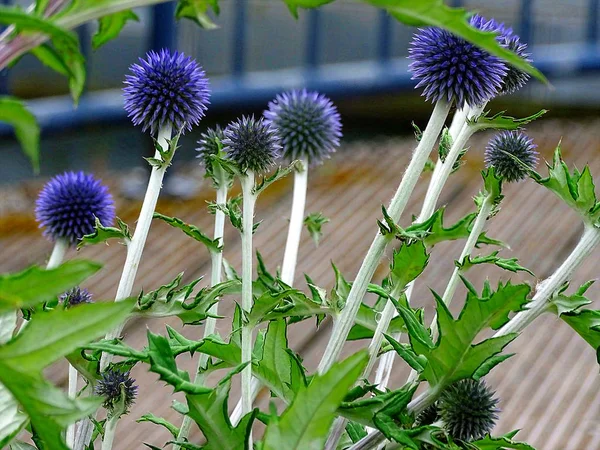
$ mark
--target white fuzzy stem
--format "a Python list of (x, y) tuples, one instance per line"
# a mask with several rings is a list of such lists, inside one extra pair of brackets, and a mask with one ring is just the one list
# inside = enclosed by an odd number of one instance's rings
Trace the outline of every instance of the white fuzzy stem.
[[(127, 254), (125, 263), (116, 294), (115, 301), (121, 301), (129, 297), (131, 294), (151, 224), (162, 185), (162, 183), (168, 164), (164, 163), (161, 167), (153, 166), (142, 206), (133, 237), (127, 247)], [(171, 140), (172, 126), (169, 124), (160, 128), (157, 138), (157, 143), (166, 151), (169, 147), (168, 140)], [(101, 357), (100, 371), (105, 370), (112, 360), (112, 355), (105, 353)], [(122, 324), (107, 334), (105, 339), (113, 339), (120, 336), (124, 325)], [(161, 160), (161, 155), (157, 150), (155, 154), (155, 158)]]
[(105, 427), (101, 450), (112, 450), (115, 435), (117, 426), (119, 420), (118, 416), (107, 419)]
[[(72, 399), (76, 398), (77, 393), (78, 371), (73, 366), (69, 364), (68, 369), (68, 396)], [(74, 445), (75, 437), (75, 423), (68, 425), (66, 433), (66, 443), (68, 447), (72, 449)]]
[[(322, 374), (326, 372), (338, 358), (351, 328), (354, 323), (355, 318), (368, 286), (384, 252), (385, 248), (390, 240), (390, 236), (385, 236), (378, 232), (369, 249), (353, 284), (345, 305), (338, 319), (334, 324), (332, 334), (318, 368), (318, 372)], [(450, 104), (444, 101), (438, 101), (425, 130), (408, 166), (400, 184), (388, 208), (388, 212), (391, 218), (398, 222), (405, 208), (443, 126), (449, 112)]]
[[(222, 252), (211, 251), (211, 286), (214, 286), (221, 282), (222, 272), (222, 261), (223, 257)], [(223, 243), (225, 216), (223, 211), (217, 210), (215, 214), (214, 239), (219, 241), (221, 247)], [(194, 381), (195, 384), (204, 384), (204, 370), (207, 365), (209, 357), (206, 353), (201, 353), (199, 358)], [(176, 440), (176, 442), (183, 442), (188, 436), (193, 422), (191, 418), (185, 415)], [(228, 187), (226, 182), (222, 182), (217, 190), (216, 197), (216, 204), (226, 204), (227, 198)], [(203, 338), (205, 338), (215, 333), (216, 326), (216, 317), (208, 317), (205, 322)], [(209, 309), (209, 314), (216, 316), (218, 313), (218, 301)], [(173, 450), (180, 450), (180, 446), (174, 443)]]
[(306, 160), (301, 160), (302, 168), (295, 171), (294, 178), (294, 186), (292, 207), (284, 256), (282, 267), (281, 276), (282, 281), (290, 286), (293, 285), (298, 252), (303, 225), (307, 190), (308, 170), (308, 164)]
[[(253, 247), (252, 239), (254, 220), (254, 211), (256, 196), (253, 191), (254, 185), (254, 173), (249, 169), (245, 176), (241, 177), (243, 201), (242, 239), (242, 308), (245, 313), (249, 314), (253, 305), (252, 282)], [(253, 402), (251, 390), (252, 378), (252, 370), (251, 366), (253, 337), (253, 327), (248, 324), (243, 324), (241, 332), (241, 362), (249, 364), (241, 371), (241, 390), (242, 416), (251, 411)], [(249, 440), (249, 448), (252, 448), (252, 437), (250, 433)]]
[(50, 257), (47, 263), (46, 270), (53, 269), (57, 267), (62, 263), (67, 250), (69, 246), (69, 244), (67, 240), (60, 238), (55, 241), (55, 243)]

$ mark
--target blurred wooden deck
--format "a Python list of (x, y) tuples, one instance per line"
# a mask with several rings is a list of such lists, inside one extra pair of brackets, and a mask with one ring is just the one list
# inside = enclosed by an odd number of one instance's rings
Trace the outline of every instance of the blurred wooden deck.
[[(486, 381), (498, 391), (502, 413), (496, 431), (501, 434), (520, 427), (519, 439), (526, 440), (540, 450), (600, 450), (600, 380), (594, 352), (582, 339), (554, 317), (549, 315), (538, 319), (507, 350), (518, 354), (489, 374)], [(347, 279), (353, 279), (375, 232), (381, 204), (386, 204), (397, 186), (414, 144), (412, 139), (386, 139), (348, 144), (330, 161), (310, 173), (307, 212), (321, 212), (332, 219), (324, 228), (325, 235), (316, 250), (307, 233), (303, 237), (296, 283), (305, 289), (302, 273), (306, 272), (321, 286), (329, 289), (334, 281), (329, 261), (334, 261)], [(506, 196), (500, 212), (490, 224), (490, 235), (508, 243), (513, 250), (502, 251), (505, 257), (516, 256), (540, 278), (548, 276), (576, 243), (581, 232), (577, 217), (550, 193), (530, 181), (505, 187)], [(31, 264), (44, 263), (52, 247), (38, 232), (32, 216), (33, 206), (39, 183), (0, 190), (0, 272), (19, 270)], [(165, 224), (156, 222), (152, 228), (136, 282), (136, 289), (151, 290), (171, 280), (182, 270), (186, 281), (209, 272), (209, 257), (204, 248)], [(133, 371), (141, 386), (139, 398), (131, 413), (120, 425), (115, 449), (126, 450), (143, 448), (142, 441), (161, 447), (170, 437), (164, 429), (147, 423), (132, 423), (148, 411), (179, 424), (181, 419), (171, 408), (171, 390), (141, 366)], [(531, 126), (529, 132), (536, 140), (544, 157), (549, 158), (561, 136), (566, 160), (582, 168), (588, 161), (598, 182), (600, 178), (600, 120), (575, 122), (546, 120)], [(291, 179), (274, 184), (260, 199), (257, 208), (257, 220), (264, 220), (255, 236), (255, 244), (272, 271), (281, 263), (291, 199)], [(481, 134), (472, 140), (467, 165), (454, 176), (444, 191), (441, 203), (449, 205), (446, 219), (449, 224), (475, 208), (471, 199), (480, 189), (483, 150), (489, 134)], [(443, 290), (463, 243), (455, 242), (437, 245), (430, 263), (414, 294), (414, 305), (428, 305), (427, 314), (431, 317), (432, 299), (428, 289)], [(83, 249), (76, 257), (102, 261), (106, 268), (86, 285), (98, 299), (113, 299), (125, 256), (124, 247), (112, 244)], [(308, 369), (315, 370), (330, 331), (327, 325), (315, 332), (314, 321), (305, 321), (290, 328), (290, 346), (301, 354)], [(200, 195), (187, 202), (160, 200), (157, 210), (165, 214), (177, 216), (210, 232), (213, 217), (206, 212), (205, 201), (214, 195), (206, 184)], [(144, 345), (147, 326), (155, 332), (164, 332), (164, 322), (131, 321), (125, 331), (127, 342), (136, 347)], [(225, 232), (225, 256), (236, 268), (240, 265), (239, 236), (230, 226)], [(468, 277), (479, 288), (486, 276), (494, 281), (508, 278), (508, 273), (486, 267), (472, 269)], [(600, 252), (596, 252), (576, 275), (576, 283), (597, 277)], [(140, 204), (118, 199), (117, 214), (133, 226)], [(424, 175), (406, 212), (403, 223), (419, 211), (428, 175)], [(398, 361), (391, 386), (400, 387), (408, 373), (406, 365)], [(67, 372), (63, 363), (48, 369), (49, 377), (64, 384)], [(186, 327), (183, 332), (189, 337), (201, 338), (203, 327)], [(224, 299), (219, 313), (231, 317), (233, 301)], [(388, 263), (384, 259), (376, 275), (378, 280), (385, 275)], [(191, 371), (195, 363), (181, 358), (181, 367)], [(461, 290), (452, 309), (457, 312), (463, 298)], [(347, 352), (367, 344), (361, 341), (347, 346)], [(218, 328), (225, 334), (230, 321), (226, 318)], [(115, 186), (119, 177), (109, 173), (107, 179)], [(598, 286), (589, 290), (592, 300), (598, 294)], [(518, 275), (511, 279), (524, 278), (533, 285), (536, 280)], [(200, 170), (194, 167), (189, 170), (201, 176)], [(179, 326), (178, 320), (168, 320), (169, 324)], [(194, 438), (201, 439), (196, 429)]]

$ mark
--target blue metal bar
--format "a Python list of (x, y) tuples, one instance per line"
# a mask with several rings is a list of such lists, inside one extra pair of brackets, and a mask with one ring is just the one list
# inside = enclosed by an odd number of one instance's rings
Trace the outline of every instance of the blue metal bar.
[(378, 49), (377, 48), (379, 63), (385, 63), (389, 61), (391, 54), (392, 26), (392, 20), (389, 14), (384, 10), (379, 11), (379, 26)]
[(309, 70), (313, 70), (317, 68), (319, 64), (320, 31), (321, 27), (320, 25), (321, 19), (320, 21), (321, 12), (317, 9), (311, 9), (308, 13), (307, 27), (305, 63)]
[(91, 63), (91, 29), (89, 24), (84, 24), (76, 29), (77, 34), (79, 38), (80, 44), (81, 53), (85, 59), (85, 64), (86, 76), (83, 94), (87, 91), (89, 84), (90, 71)]
[(234, 22), (233, 27), (234, 31), (232, 45), (232, 72), (234, 77), (238, 78), (242, 77), (245, 71), (245, 54), (247, 31), (247, 0), (234, 0), (233, 9), (234, 7)]
[[(0, 73), (0, 95), (7, 95), (9, 92), (9, 69), (5, 67)], [(0, 3), (7, 6), (12, 4), (12, 0), (0, 0)], [(0, 32), (4, 31), (6, 26), (0, 27)]]
[(530, 47), (533, 43), (533, 35), (532, 18), (533, 0), (521, 0), (520, 21), (520, 37), (522, 41), (527, 43)]
[(149, 44), (149, 49), (158, 50), (165, 48), (175, 50), (177, 43), (177, 35), (174, 14), (175, 14), (176, 2), (167, 2), (165, 3), (158, 4), (152, 7), (152, 23)]
[(600, 0), (589, 0), (588, 7), (588, 17), (587, 40), (590, 45), (596, 45), (598, 40), (598, 32), (599, 12)]

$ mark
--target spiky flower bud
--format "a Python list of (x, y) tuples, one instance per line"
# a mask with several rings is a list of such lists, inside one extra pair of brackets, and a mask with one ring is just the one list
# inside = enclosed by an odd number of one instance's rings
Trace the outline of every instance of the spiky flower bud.
[(485, 155), (485, 159), (486, 167), (494, 167), (497, 175), (501, 176), (505, 180), (509, 182), (514, 182), (522, 180), (527, 177), (528, 173), (527, 168), (534, 169), (538, 162), (538, 152), (536, 151), (537, 145), (533, 144), (533, 139), (529, 137), (524, 133), (520, 131), (503, 131), (494, 136), (489, 142), (486, 148)]
[(257, 120), (252, 116), (245, 116), (228, 125), (224, 132), (225, 138), (223, 141), (224, 149), (230, 159), (237, 163), (237, 164), (243, 172), (250, 170), (259, 173), (263, 173), (267, 171), (269, 167), (273, 165), (275, 161), (280, 155), (280, 140), (274, 128), (273, 128), (261, 118)]
[(162, 126), (170, 124), (177, 130), (188, 131), (200, 122), (206, 111), (210, 95), (208, 79), (200, 65), (193, 59), (179, 52), (171, 53), (167, 48), (158, 52), (152, 51), (148, 52), (145, 59), (139, 58), (139, 64), (135, 64), (130, 67), (132, 74), (126, 76), (124, 92), (125, 104), (125, 109), (135, 125), (142, 125), (143, 131), (150, 130), (154, 136)]
[[(501, 95), (510, 94), (518, 90), (525, 85), (530, 78), (529, 74), (509, 64), (507, 66), (507, 73), (504, 78), (502, 87), (499, 93)], [(513, 33), (511, 29), (508, 29), (508, 32), (501, 36), (499, 40), (501, 44), (518, 55), (519, 57), (528, 62), (532, 62), (531, 54), (528, 51), (526, 43), (521, 42), (520, 37)]]
[(96, 217), (103, 226), (111, 226), (115, 216), (114, 202), (107, 187), (92, 175), (81, 172), (67, 172), (51, 179), (41, 191), (36, 202), (36, 219), (39, 224), (40, 228), (45, 228), (44, 234), (54, 241), (58, 239), (65, 239), (70, 245), (74, 245), (85, 235), (94, 232)]
[[(456, 36), (445, 30), (438, 28), (422, 28), (414, 36), (409, 51), (409, 58), (413, 60), (410, 65), (414, 80), (418, 80), (417, 88), (424, 88), (423, 95), (431, 101), (445, 100), (449, 102), (455, 101), (457, 107), (461, 108), (467, 105), (473, 107), (479, 106), (496, 96), (502, 87), (504, 78), (507, 73), (507, 66), (501, 59)], [(483, 30), (502, 32), (498, 23), (494, 21), (487, 21), (480, 17), (476, 16), (471, 19), (472, 26)]]
[(438, 420), (439, 418), (437, 403), (434, 403), (428, 407), (423, 410), (415, 419), (415, 426), (417, 427), (432, 424)]
[(341, 135), (341, 119), (336, 107), (327, 97), (317, 92), (310, 92), (305, 89), (301, 91), (295, 90), (290, 92), (277, 95), (275, 99), (269, 103), (269, 109), (264, 112), (266, 122), (270, 124), (276, 129), (281, 141), (283, 156), (290, 161), (297, 159), (306, 159), (309, 164), (319, 163), (330, 156), (339, 145)]
[[(130, 407), (134, 402), (137, 395), (138, 387), (134, 384), (135, 380), (130, 377), (130, 372), (123, 372), (115, 368), (110, 368), (102, 373), (101, 378), (97, 383), (95, 389), (95, 394), (104, 397), (104, 401), (103, 406), (111, 413), (122, 401), (126, 409), (120, 413), (126, 414)], [(124, 393), (125, 399), (121, 398)]]
[(92, 296), (87, 289), (82, 289), (78, 286), (67, 291), (60, 296), (60, 300), (63, 304), (65, 308), (69, 308), (83, 303), (92, 303)]
[(208, 128), (205, 132), (201, 134), (200, 138), (197, 142), (198, 147), (196, 149), (198, 153), (197, 157), (201, 159), (203, 165), (208, 169), (211, 165), (210, 156), (218, 154), (220, 149), (222, 149), (225, 136), (221, 127), (217, 125), (214, 129)]
[(446, 429), (452, 438), (467, 441), (479, 439), (483, 437), (492, 430), (498, 417), (498, 411), (497, 407), (498, 399), (494, 398), (494, 392), (489, 389), (483, 381), (467, 379), (456, 382), (444, 390), (438, 402), (438, 413)]

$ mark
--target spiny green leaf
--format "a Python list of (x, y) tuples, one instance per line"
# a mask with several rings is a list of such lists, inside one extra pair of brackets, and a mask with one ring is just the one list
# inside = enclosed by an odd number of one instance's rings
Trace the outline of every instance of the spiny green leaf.
[(513, 354), (501, 354), (499, 355), (495, 355), (491, 357), (482, 364), (474, 373), (471, 378), (478, 380), (484, 377), (497, 365), (515, 355)]
[(97, 49), (111, 40), (116, 38), (129, 20), (139, 21), (138, 17), (132, 10), (125, 10), (109, 15), (105, 16), (99, 19), (99, 26), (97, 32), (92, 38), (92, 45), (94, 49)]
[(500, 251), (495, 251), (489, 255), (472, 257), (468, 255), (461, 261), (455, 261), (456, 266), (460, 268), (462, 272), (465, 272), (475, 265), (482, 264), (493, 264), (501, 268), (515, 273), (519, 271), (524, 271), (535, 277), (535, 275), (530, 270), (518, 264), (517, 258), (502, 258), (497, 256)]
[(317, 8), (323, 5), (333, 2), (335, 0), (283, 0), (288, 7), (289, 10), (293, 17), (297, 19), (298, 17), (298, 8), (309, 9)]
[(394, 251), (390, 268), (390, 272), (389, 279), (393, 289), (400, 290), (404, 289), (408, 284), (414, 280), (423, 272), (427, 265), (429, 260), (429, 256), (427, 250), (423, 241), (416, 241), (412, 243), (403, 243), (399, 249)]
[(490, 358), (499, 353), (509, 342), (515, 338), (515, 334), (484, 340), (476, 345), (472, 344), (480, 332), (487, 327), (497, 330), (507, 322), (509, 313), (522, 310), (528, 301), (527, 297), (531, 289), (526, 284), (514, 285), (510, 283), (504, 284), (500, 283), (496, 291), (480, 298), (472, 292), (467, 292), (467, 299), (458, 319), (454, 319), (440, 297), (436, 295), (439, 338), (433, 347), (428, 337), (430, 333), (413, 316), (412, 311), (400, 305), (399, 311), (407, 324), (411, 346), (416, 354), (426, 356), (427, 364), (421, 376), (429, 382), (430, 386), (442, 388), (457, 380), (470, 377)]
[(161, 426), (167, 429), (171, 434), (175, 438), (177, 438), (180, 429), (165, 419), (160, 417), (155, 416), (154, 414), (149, 413), (141, 416), (136, 422), (150, 422)]
[(508, 449), (523, 450), (535, 450), (535, 448), (526, 443), (522, 442), (517, 442), (512, 440), (512, 436), (514, 436), (515, 432), (499, 437), (493, 437), (488, 435), (482, 439), (476, 441), (472, 441), (471, 444), (480, 450), (504, 450)]
[(316, 245), (318, 248), (319, 241), (323, 234), (322, 231), (322, 226), (330, 221), (330, 219), (326, 217), (320, 213), (310, 213), (304, 220), (304, 224)]
[(516, 119), (512, 117), (502, 115), (506, 111), (502, 111), (492, 116), (491, 117), (489, 111), (477, 117), (468, 120), (469, 125), (476, 131), (488, 129), (507, 130), (516, 130), (527, 124), (528, 124), (539, 118), (549, 111), (546, 110), (542, 110), (537, 113), (522, 119)]
[(552, 311), (559, 316), (566, 312), (575, 312), (585, 305), (592, 303), (592, 301), (585, 297), (585, 294), (591, 285), (594, 284), (595, 280), (591, 280), (580, 286), (580, 287), (574, 294), (570, 295), (565, 294), (566, 289), (570, 286), (567, 282), (551, 299)]
[(196, 226), (186, 223), (180, 219), (173, 217), (171, 217), (155, 212), (153, 218), (162, 220), (168, 224), (183, 231), (187, 235), (199, 242), (205, 245), (210, 252), (222, 252), (222, 247), (219, 239), (212, 239), (205, 234)]
[(35, 117), (25, 106), (20, 100), (12, 97), (0, 97), (0, 121), (11, 125), (24, 153), (29, 159), (33, 167), (35, 173), (39, 173), (39, 152), (40, 130), (39, 126)]
[(240, 366), (219, 382), (215, 389), (210, 389), (206, 392), (195, 394), (186, 394), (189, 411), (189, 417), (194, 420), (206, 438), (207, 442), (201, 449), (206, 450), (224, 450), (241, 449), (248, 450), (248, 437), (258, 410), (256, 409), (242, 417), (237, 426), (233, 427), (228, 417), (228, 400), (231, 384), (231, 377), (240, 371), (243, 366)]
[(217, 210), (223, 212), (229, 219), (233, 227), (241, 231), (242, 229), (242, 214), (241, 207), (242, 197), (239, 195), (228, 199), (226, 204), (220, 204), (212, 202), (208, 202), (208, 208), (210, 212), (214, 214)]
[(400, 343), (392, 337), (386, 334), (385, 337), (392, 346), (392, 347), (405, 362), (414, 370), (420, 373), (424, 370), (427, 363), (427, 359), (420, 355), (415, 354), (412, 350), (403, 344)]
[(600, 349), (600, 310), (593, 310), (584, 309), (565, 313), (564, 313), (559, 317), (568, 324), (587, 342), (597, 351)]
[(443, 28), (489, 52), (503, 59), (515, 67), (532, 75), (542, 81), (546, 81), (543, 74), (526, 61), (499, 43), (495, 33), (478, 30), (468, 24), (469, 15), (463, 8), (452, 8), (446, 5), (443, 0), (421, 0), (417, 3), (413, 0), (362, 0), (367, 3), (386, 10), (398, 20), (413, 26), (431, 26)]
[(39, 32), (45, 34), (51, 39), (56, 51), (64, 63), (64, 67), (68, 68), (69, 82), (71, 93), (76, 104), (82, 92), (85, 81), (85, 60), (79, 49), (79, 41), (76, 34), (61, 28), (54, 23), (41, 17), (28, 14), (17, 7), (0, 6), (0, 23), (7, 25), (14, 25), (18, 31), (25, 32)]
[(279, 166), (272, 175), (267, 175), (263, 176), (253, 189), (253, 193), (258, 196), (269, 186), (275, 182), (283, 178), (293, 171), (293, 170), (297, 170), (297, 166), (302, 163), (298, 161), (294, 161), (288, 166), (283, 168)]
[(92, 245), (108, 241), (110, 239), (121, 239), (127, 246), (131, 240), (131, 236), (128, 225), (119, 218), (116, 219), (117, 221), (118, 228), (114, 227), (104, 227), (96, 217), (93, 233), (83, 236), (80, 241), (77, 247), (79, 249), (87, 245)]
[(207, 13), (209, 9), (212, 9), (215, 14), (219, 14), (219, 9), (218, 0), (179, 0), (176, 11), (176, 16), (178, 19), (183, 18), (191, 19), (203, 28), (208, 29), (213, 29), (218, 28), (216, 24), (213, 23)]
[(263, 450), (317, 450), (323, 448), (337, 409), (347, 392), (359, 377), (367, 362), (367, 352), (361, 351), (341, 362), (335, 364), (325, 374), (314, 376), (308, 386), (300, 389), (291, 405), (286, 409), (278, 420), (272, 420), (267, 427), (263, 443)]
[(69, 289), (77, 285), (97, 272), (102, 267), (98, 263), (82, 260), (75, 260), (66, 262), (54, 269), (46, 270), (37, 266), (33, 266), (18, 273), (0, 275), (0, 313), (23, 308), (33, 307), (43, 302), (52, 300)]

